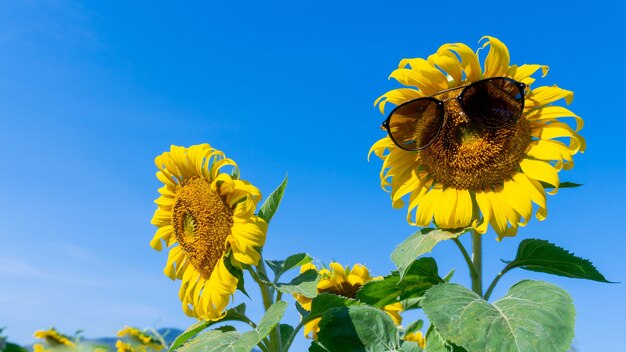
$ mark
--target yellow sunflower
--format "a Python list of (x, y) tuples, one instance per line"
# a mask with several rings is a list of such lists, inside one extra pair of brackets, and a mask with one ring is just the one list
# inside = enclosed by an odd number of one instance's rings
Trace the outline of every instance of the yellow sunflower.
[(421, 331), (418, 331), (404, 335), (403, 339), (406, 341), (410, 341), (415, 342), (423, 349), (425, 346), (425, 337), (424, 337), (422, 332)]
[[(318, 293), (330, 293), (354, 299), (358, 290), (366, 283), (370, 281), (380, 279), (380, 277), (375, 278), (370, 276), (369, 271), (364, 265), (356, 264), (351, 268), (342, 266), (340, 263), (332, 262), (329, 269), (325, 268), (319, 270), (314, 264), (310, 263), (303, 265), (300, 271), (304, 272), (311, 269), (318, 271), (321, 277), (317, 287)], [(382, 308), (392, 319), (396, 325), (400, 324), (402, 320), (400, 313), (402, 310), (402, 306), (400, 302), (388, 305)], [(304, 329), (304, 336), (316, 339), (321, 318), (316, 318), (305, 324)], [(299, 294), (294, 294), (295, 298), (305, 310), (310, 311), (313, 299)]]
[[(577, 133), (583, 126), (583, 120), (568, 109), (552, 104), (564, 98), (567, 105), (573, 100), (573, 92), (554, 86), (529, 87), (536, 81), (531, 76), (540, 69), (544, 78), (548, 71), (548, 66), (534, 64), (510, 65), (509, 50), (500, 40), (487, 36), (481, 49), (489, 47), (482, 70), (478, 57), (467, 45), (461, 43), (445, 44), (425, 60), (420, 58), (400, 60), (399, 68), (389, 75), (408, 88), (393, 89), (379, 97), (375, 103), (384, 115), (386, 103), (398, 105), (417, 98), (432, 97), (445, 101), (444, 107), (447, 117), (436, 139), (429, 145), (418, 151), (408, 151), (400, 148), (387, 136), (376, 142), (369, 151), (384, 160), (380, 175), (382, 188), (391, 193), (392, 205), (396, 208), (404, 208), (403, 198), (408, 195), (407, 221), (414, 226), (428, 226), (432, 221), (441, 228), (455, 228), (472, 227), (480, 233), (486, 233), (489, 223), (501, 240), (505, 236), (515, 236), (518, 226), (525, 226), (532, 216), (533, 203), (537, 205), (536, 218), (541, 221), (547, 217), (546, 188), (551, 189), (550, 194), (556, 193), (560, 185), (558, 171), (574, 167), (572, 155), (585, 150), (585, 140)], [(506, 77), (527, 86), (523, 93), (524, 105), (522, 115), (514, 124), (498, 129), (483, 128), (468, 120), (457, 98), (461, 87), (490, 77)], [(561, 118), (573, 118), (577, 124), (574, 129)]]
[(126, 351), (130, 346), (130, 351), (135, 350), (145, 350), (149, 349), (155, 351), (159, 351), (165, 348), (165, 347), (161, 341), (155, 337), (143, 331), (133, 327), (126, 326), (121, 330), (117, 332), (117, 336), (121, 338), (126, 337), (134, 344), (128, 344), (120, 340), (116, 341), (116, 347), (118, 348), (118, 352), (122, 351)]
[[(237, 268), (244, 264), (257, 265), (260, 258), (259, 248), (264, 245), (268, 223), (253, 214), (261, 197), (259, 190), (248, 182), (238, 179), (239, 172), (234, 161), (225, 157), (224, 153), (204, 143), (187, 148), (175, 146), (155, 159), (158, 170), (156, 176), (165, 185), (158, 190), (161, 195), (155, 202), (158, 206), (151, 223), (159, 227), (150, 244), (155, 250), (162, 250), (162, 240), (170, 249), (164, 273), (173, 280), (178, 279), (183, 280), (178, 294), (185, 314), (204, 320), (216, 320), (223, 316), (230, 299), (237, 287), (238, 279), (227, 269), (227, 262)], [(225, 168), (232, 169), (230, 174), (223, 172)]]
[(135, 348), (130, 344), (124, 342), (120, 340), (117, 340), (115, 346), (117, 350), (117, 352), (135, 352)]
[[(70, 350), (75, 349), (76, 345), (71, 339), (71, 338), (58, 332), (55, 328), (51, 328), (47, 330), (39, 330), (34, 333), (33, 337), (40, 339), (45, 339), (46, 344), (50, 347), (56, 349), (66, 349)], [(50, 351), (50, 349), (45, 348), (45, 346), (38, 343), (33, 346), (34, 351), (41, 352)]]

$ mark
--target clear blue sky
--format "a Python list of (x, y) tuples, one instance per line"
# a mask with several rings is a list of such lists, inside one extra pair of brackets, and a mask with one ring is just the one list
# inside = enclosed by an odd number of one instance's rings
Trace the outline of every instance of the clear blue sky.
[[(265, 255), (277, 259), (302, 250), (322, 260), (367, 264), (375, 274), (384, 274), (394, 268), (388, 256), (394, 246), (415, 230), (405, 223), (405, 210), (392, 210), (389, 198), (379, 187), (380, 160), (366, 161), (370, 145), (384, 135), (378, 127), (383, 118), (373, 106), (373, 99), (397, 85), (386, 78), (402, 57), (426, 57), (446, 42), (464, 42), (475, 48), (482, 35), (496, 36), (508, 45), (513, 63), (542, 63), (552, 67), (544, 82), (573, 90), (577, 96), (570, 108), (584, 118), (588, 152), (576, 156), (576, 168), (561, 175), (563, 180), (585, 183), (584, 187), (548, 197), (549, 217), (544, 223), (533, 222), (516, 237), (497, 244), (493, 232), (486, 236), (486, 277), (493, 277), (501, 267), (500, 259), (511, 259), (521, 238), (543, 237), (593, 261), (609, 280), (624, 281), (624, 210), (626, 167), (623, 158), (624, 109), (623, 26), (626, 17), (623, 2), (575, 1), (551, 2), (328, 2), (322, 1), (189, 3), (184, 6), (162, 1), (133, 4), (112, 1), (83, 3), (63, 1), (0, 1), (0, 223), (0, 324), (12, 340), (31, 344), (33, 331), (54, 325), (66, 333), (85, 328), (87, 336), (111, 335), (124, 325), (187, 327), (192, 321), (184, 317), (176, 294), (179, 286), (161, 274), (167, 256), (148, 247), (155, 229), (150, 223), (158, 186), (153, 158), (173, 144), (186, 145), (207, 142), (238, 161), (243, 175), (267, 194), (289, 173), (290, 181), (282, 206), (270, 227)], [(610, 285), (515, 271), (503, 280), (493, 297), (501, 296), (510, 285), (525, 277), (544, 279), (565, 287), (574, 298), (578, 310), (575, 343), (581, 351), (606, 351), (622, 348), (625, 284)], [(442, 272), (457, 268), (455, 281), (467, 284), (467, 273), (454, 246), (446, 243), (434, 251)], [(297, 342), (298, 351), (307, 348), (303, 339)]]

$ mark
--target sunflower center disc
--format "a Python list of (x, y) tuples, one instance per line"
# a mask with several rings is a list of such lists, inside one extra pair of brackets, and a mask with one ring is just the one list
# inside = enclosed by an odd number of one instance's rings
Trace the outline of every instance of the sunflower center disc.
[(232, 212), (222, 198), (216, 192), (212, 190), (208, 182), (200, 178), (190, 178), (177, 186), (174, 204), (172, 208), (172, 222), (176, 238), (180, 245), (187, 255), (190, 262), (204, 277), (208, 278), (227, 249), (226, 238), (230, 235), (233, 222)]
[[(526, 150), (531, 141), (531, 129), (527, 120), (523, 117), (514, 125), (505, 128), (495, 129), (482, 128), (471, 121), (467, 122), (461, 108), (455, 98), (447, 101), (445, 107), (448, 117), (437, 139), (428, 147), (420, 152), (420, 159), (425, 169), (433, 176), (434, 180), (446, 186), (458, 189), (479, 190), (486, 190), (493, 189), (501, 185), (508, 179), (512, 178), (516, 172), (520, 161), (524, 158)], [(450, 93), (454, 96), (459, 93)]]
[(324, 292), (342, 296), (353, 299), (356, 298), (356, 292), (360, 289), (361, 285), (357, 284), (353, 285), (348, 282), (343, 282), (338, 286), (330, 287), (326, 289), (320, 290), (320, 294)]

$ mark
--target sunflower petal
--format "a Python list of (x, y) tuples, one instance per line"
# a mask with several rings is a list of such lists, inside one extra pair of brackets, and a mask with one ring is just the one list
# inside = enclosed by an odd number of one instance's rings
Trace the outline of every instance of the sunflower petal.
[(484, 77), (499, 77), (504, 76), (507, 74), (509, 67), (510, 57), (508, 49), (501, 41), (496, 38), (488, 36), (482, 37), (481, 41), (486, 38), (487, 40), (482, 47), (483, 49), (489, 45), (490, 49), (484, 62)]

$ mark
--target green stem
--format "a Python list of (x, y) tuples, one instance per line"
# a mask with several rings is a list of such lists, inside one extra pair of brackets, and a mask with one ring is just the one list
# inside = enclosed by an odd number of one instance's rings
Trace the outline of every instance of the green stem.
[(495, 288), (495, 287), (503, 275), (510, 270), (510, 267), (507, 265), (494, 279), (491, 283), (486, 292), (484, 296), (485, 300), (488, 300), (490, 296)]
[(458, 238), (453, 238), (453, 240), (460, 250), (466, 262), (470, 272), (470, 277), (471, 277), (476, 274), (476, 268), (475, 268), (471, 258), (467, 251), (461, 242)]
[[(260, 286), (265, 311), (267, 311), (272, 304), (274, 303), (273, 294), (270, 289), (269, 285), (262, 282), (256, 278), (255, 279)], [(269, 347), (270, 351), (274, 352), (274, 351), (278, 352), (281, 351), (281, 341), (279, 325), (278, 325), (270, 332)], [(259, 259), (258, 271), (265, 277), (267, 277), (267, 274), (264, 263), (263, 258)]]
[(472, 281), (472, 290), (480, 296), (482, 297), (482, 235), (475, 230), (472, 230), (472, 260), (473, 266), (475, 270), (470, 273)]

